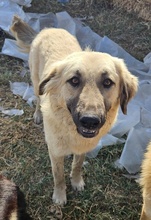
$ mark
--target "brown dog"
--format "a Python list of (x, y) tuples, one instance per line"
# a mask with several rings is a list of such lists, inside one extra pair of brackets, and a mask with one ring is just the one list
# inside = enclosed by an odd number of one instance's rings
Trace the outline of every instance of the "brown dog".
[(147, 148), (147, 152), (145, 154), (144, 161), (143, 159), (142, 166), (142, 170), (141, 175), (140, 184), (142, 188), (143, 196), (143, 204), (141, 216), (140, 220), (151, 220), (151, 141)]
[(26, 212), (26, 205), (23, 193), (20, 190), (16, 185), (16, 184), (9, 180), (4, 177), (5, 176), (0, 175), (0, 220), (32, 220), (28, 214)]
[(30, 48), (29, 53), (29, 62), (31, 73), (31, 78), (33, 83), (35, 95), (37, 96), (37, 103), (36, 110), (34, 114), (34, 119), (37, 124), (41, 121), (41, 111), (42, 111), (45, 135), (51, 161), (54, 180), (54, 184), (53, 201), (62, 205), (66, 203), (66, 188), (64, 176), (64, 155), (74, 154), (71, 175), (71, 182), (74, 189), (83, 190), (85, 185), (81, 174), (81, 169), (83, 162), (85, 153), (95, 148), (100, 138), (108, 132), (114, 123), (116, 119), (119, 107), (120, 105), (125, 115), (128, 102), (135, 94), (137, 90), (138, 81), (136, 77), (131, 74), (122, 60), (111, 56), (108, 54), (98, 52), (94, 52), (88, 49), (83, 52), (76, 38), (63, 29), (45, 29), (36, 35), (27, 24), (17, 17), (15, 17), (11, 28), (12, 32), (16, 38), (19, 46), (26, 49)]

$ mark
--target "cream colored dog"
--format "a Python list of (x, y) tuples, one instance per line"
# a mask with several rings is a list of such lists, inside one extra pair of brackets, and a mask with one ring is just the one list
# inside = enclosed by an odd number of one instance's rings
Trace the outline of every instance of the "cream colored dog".
[(101, 137), (105, 135), (110, 130), (116, 119), (119, 107), (120, 105), (124, 114), (126, 111), (127, 105), (129, 101), (136, 93), (138, 83), (137, 78), (130, 73), (122, 60), (103, 53), (90, 51), (89, 49), (83, 51), (75, 37), (70, 34), (65, 30), (61, 29), (44, 29), (38, 35), (25, 23), (17, 17), (15, 17), (11, 29), (20, 47), (29, 50), (29, 62), (31, 73), (31, 78), (33, 83), (35, 95), (37, 96), (37, 103), (36, 110), (34, 114), (34, 119), (37, 124), (42, 120), (41, 113), (42, 112), (46, 142), (47, 142), (51, 162), (54, 181), (53, 201), (62, 205), (66, 203), (66, 188), (64, 174), (64, 155), (74, 154), (71, 175), (71, 183), (74, 189), (83, 190), (85, 185), (81, 173), (81, 169), (84, 159), (85, 153), (94, 149)]
[(147, 153), (146, 151), (145, 156), (142, 165), (142, 171), (141, 175), (140, 184), (142, 188), (143, 194), (143, 204), (141, 216), (140, 220), (151, 220), (151, 141), (147, 148)]

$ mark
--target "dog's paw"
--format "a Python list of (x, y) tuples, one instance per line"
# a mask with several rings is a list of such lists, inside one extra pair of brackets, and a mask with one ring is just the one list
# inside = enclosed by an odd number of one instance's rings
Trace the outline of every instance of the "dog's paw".
[(40, 124), (42, 121), (42, 114), (40, 110), (39, 110), (35, 111), (35, 112), (33, 116), (35, 124)]
[(75, 179), (71, 178), (71, 183), (74, 190), (83, 191), (84, 189), (85, 184), (82, 175), (79, 179)]
[(57, 204), (62, 206), (66, 204), (67, 203), (66, 192), (63, 190), (54, 190), (52, 198), (53, 202)]

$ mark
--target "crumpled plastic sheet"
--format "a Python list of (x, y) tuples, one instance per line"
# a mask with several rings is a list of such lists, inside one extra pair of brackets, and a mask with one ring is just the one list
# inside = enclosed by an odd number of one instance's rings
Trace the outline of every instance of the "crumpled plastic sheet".
[(21, 96), (24, 100), (26, 100), (28, 104), (32, 107), (33, 107), (33, 103), (36, 99), (36, 96), (34, 94), (33, 87), (28, 84), (29, 83), (21, 82), (10, 82), (10, 86), (11, 90), (13, 93), (13, 94)]
[(16, 108), (10, 109), (4, 109), (1, 107), (0, 106), (0, 111), (4, 114), (10, 116), (19, 116), (24, 114), (24, 111), (21, 109), (22, 110), (18, 109), (14, 109)]
[[(9, 33), (9, 30), (13, 16), (16, 14), (20, 16), (23, 20), (27, 22), (38, 32), (45, 27), (50, 27), (63, 28), (67, 30), (72, 34), (76, 36), (82, 48), (88, 46), (96, 51), (105, 52), (117, 57), (124, 59), (130, 72), (131, 72), (139, 78), (140, 83), (138, 92), (135, 98), (129, 103), (128, 107), (128, 111), (127, 115), (123, 115), (120, 109), (118, 118), (116, 123), (109, 133), (101, 139), (96, 147), (93, 151), (88, 153), (87, 156), (92, 157), (96, 157), (101, 148), (105, 146), (117, 144), (126, 142), (125, 143), (122, 153), (117, 163), (119, 167), (125, 167), (129, 173), (137, 173), (140, 169), (141, 161), (142, 161), (144, 152), (148, 143), (151, 138), (151, 68), (151, 52), (144, 58), (144, 62), (140, 62), (128, 53), (122, 48), (106, 36), (102, 37), (97, 34), (91, 30), (89, 26), (84, 26), (80, 20), (73, 18), (66, 12), (42, 14), (29, 13), (25, 13), (19, 5), (9, 0), (1, 0), (0, 5), (0, 27), (4, 30)], [(2, 53), (5, 54), (23, 59), (24, 60), (28, 60), (28, 56), (20, 52), (16, 46), (15, 41), (6, 38), (4, 45), (2, 49)], [(125, 141), (123, 138), (124, 133), (127, 135), (127, 139)]]
[(18, 4), (22, 6), (29, 7), (31, 6), (31, 1), (33, 0), (10, 0), (13, 2)]
[[(10, 116), (23, 115), (24, 113), (25, 112), (21, 109), (22, 110), (14, 108), (12, 109), (5, 109), (4, 107), (0, 106), (0, 112), (3, 114)], [(0, 100), (1, 102), (1, 98)]]

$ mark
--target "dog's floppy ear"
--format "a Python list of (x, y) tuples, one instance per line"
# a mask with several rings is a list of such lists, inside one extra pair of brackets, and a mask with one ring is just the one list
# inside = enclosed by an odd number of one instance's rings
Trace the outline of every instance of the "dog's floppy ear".
[(127, 105), (128, 103), (131, 99), (136, 94), (138, 87), (138, 78), (130, 73), (127, 68), (123, 60), (122, 59), (114, 58), (115, 60), (116, 65), (118, 73), (120, 77), (120, 103), (122, 111), (125, 114), (127, 114)]
[(42, 94), (47, 93), (47, 88), (46, 90), (47, 87), (46, 86), (49, 81), (55, 77), (55, 72), (52, 73), (46, 77), (42, 79), (42, 80), (39, 85), (39, 95), (44, 95)]
[(60, 67), (59, 69), (57, 65), (55, 65), (50, 68), (46, 68), (46, 72), (44, 69), (44, 75), (39, 84), (39, 95), (42, 95), (49, 92), (53, 90), (55, 90), (55, 88), (57, 88), (60, 83), (61, 74), (59, 74), (60, 72)]

